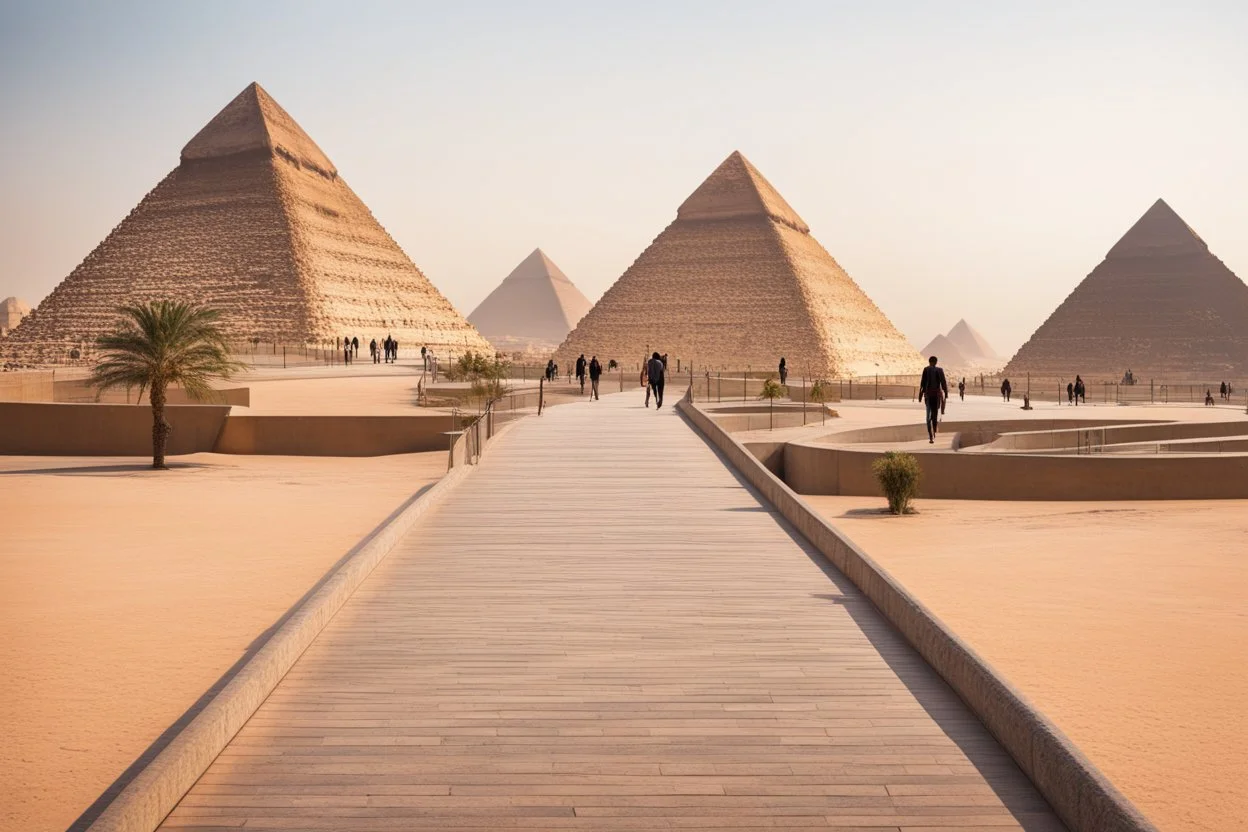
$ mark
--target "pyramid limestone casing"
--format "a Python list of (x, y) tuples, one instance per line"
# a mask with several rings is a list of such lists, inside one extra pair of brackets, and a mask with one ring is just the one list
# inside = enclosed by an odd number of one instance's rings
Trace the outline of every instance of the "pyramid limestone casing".
[(1020, 373), (1119, 380), (1128, 368), (1139, 378), (1216, 381), (1223, 378), (1241, 379), (1248, 376), (1248, 287), (1211, 253), (1203, 240), (1162, 200), (1157, 201), (1016, 353), (1006, 368), (1008, 375)]
[(539, 248), (526, 257), (478, 306), (467, 318), (497, 349), (545, 348), (551, 350), (561, 343), (593, 305), (548, 256)]
[(783, 355), (792, 373), (819, 376), (919, 373), (924, 362), (905, 338), (810, 234), (807, 225), (748, 161), (734, 151), (681, 206), (675, 219), (601, 298), (561, 346), (555, 358), (562, 364), (582, 353), (634, 366), (650, 351), (666, 353), (700, 369), (774, 368)]
[(24, 317), (30, 313), (31, 309), (28, 304), (16, 297), (9, 297), (0, 302), (0, 335), (4, 334), (16, 327)]
[(252, 83), (185, 146), (180, 163), (0, 345), (0, 356), (38, 361), (62, 356), (75, 345), (90, 347), (96, 337), (114, 326), (119, 305), (163, 299), (190, 300), (218, 308), (230, 339), (255, 339), (293, 345), (323, 344), (344, 336), (380, 339), (391, 333), (404, 347), (428, 345), (444, 354), (491, 348), (419, 271), (343, 180), (327, 157), (264, 90)]

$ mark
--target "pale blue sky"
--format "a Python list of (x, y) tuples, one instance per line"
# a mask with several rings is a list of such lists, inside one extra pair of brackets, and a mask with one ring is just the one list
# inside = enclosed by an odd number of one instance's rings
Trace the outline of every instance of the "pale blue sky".
[(0, 294), (41, 300), (176, 163), (182, 145), (252, 79), (258, 81), (296, 118), (417, 264), (465, 315), (535, 246), (540, 246), (595, 300), (673, 218), (677, 206), (730, 151), (740, 148), (803, 216), (817, 237), (917, 346), (965, 315), (1005, 354), (1020, 344), (1158, 196), (1164, 197), (1242, 278), (1248, 273), (1248, 6), (1238, 2), (751, 2), (411, 2), (19, 3), (1, 0), (0, 25)]

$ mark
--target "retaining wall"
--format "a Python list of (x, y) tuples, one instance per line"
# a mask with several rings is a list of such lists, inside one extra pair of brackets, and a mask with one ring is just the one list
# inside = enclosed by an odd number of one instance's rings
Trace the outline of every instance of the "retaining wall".
[(445, 413), (425, 416), (229, 416), (215, 449), (218, 453), (329, 456), (372, 456), (442, 450), (449, 449), (449, 437), (444, 433), (453, 429), (453, 417)]
[[(119, 404), (74, 404), (43, 402), (0, 402), (0, 454), (86, 456), (150, 456), (152, 452), (152, 413), (150, 407)], [(168, 455), (177, 455), (213, 451), (231, 408), (227, 405), (174, 405), (166, 408), (166, 419), (172, 427), (168, 442)]]

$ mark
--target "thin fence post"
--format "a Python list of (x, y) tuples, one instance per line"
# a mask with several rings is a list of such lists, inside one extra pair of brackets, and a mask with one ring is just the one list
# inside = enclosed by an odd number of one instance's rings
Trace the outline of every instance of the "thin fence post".
[(538, 416), (542, 415), (544, 402), (544, 378), (539, 379), (539, 396), (538, 407), (539, 405)]

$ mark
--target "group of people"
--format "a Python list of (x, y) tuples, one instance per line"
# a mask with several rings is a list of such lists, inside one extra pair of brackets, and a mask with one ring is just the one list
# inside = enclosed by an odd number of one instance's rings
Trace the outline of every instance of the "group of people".
[(575, 374), (580, 386), (581, 395), (585, 394), (585, 385), (587, 374), (591, 385), (591, 400), (599, 400), (599, 385), (603, 367), (595, 355), (587, 362), (583, 353), (575, 361)]
[(1080, 403), (1086, 404), (1086, 388), (1081, 376), (1077, 374), (1073, 382), (1068, 382), (1066, 388), (1068, 403), (1076, 406)]
[[(388, 335), (380, 345), (375, 338), (370, 341), (369, 348), (370, 356), (373, 363), (382, 363), (384, 354), (384, 363), (392, 363), (397, 362), (398, 342)], [(339, 348), (343, 350), (344, 364), (352, 364), (360, 348), (360, 342), (358, 337), (343, 337), (339, 343)], [(426, 349), (422, 347), (422, 355)]]

